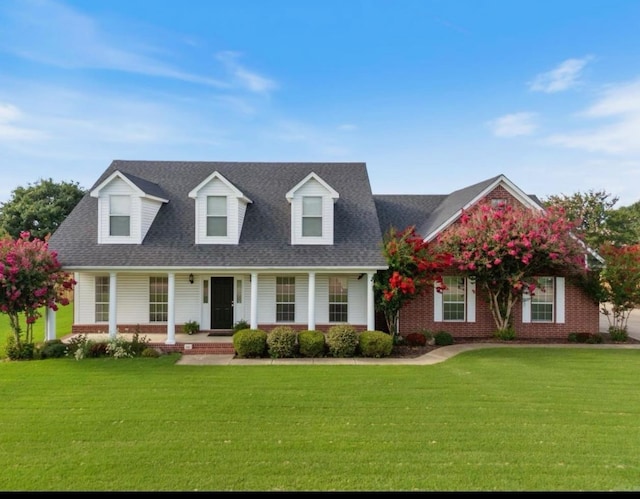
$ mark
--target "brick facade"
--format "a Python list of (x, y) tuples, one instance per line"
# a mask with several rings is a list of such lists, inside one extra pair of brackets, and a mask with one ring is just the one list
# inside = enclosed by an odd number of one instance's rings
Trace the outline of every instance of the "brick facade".
[[(497, 328), (486, 303), (487, 294), (477, 287), (476, 294), (476, 322), (452, 322), (446, 321), (434, 322), (434, 296), (435, 290), (431, 289), (425, 294), (408, 303), (400, 312), (399, 325), (399, 333), (404, 336), (408, 334), (425, 330), (433, 332), (443, 330), (449, 332), (454, 338), (469, 339), (491, 338)], [(514, 310), (513, 318), (517, 338), (524, 339), (566, 339), (569, 333), (576, 332), (598, 333), (599, 329), (599, 306), (586, 295), (582, 289), (567, 280), (565, 288), (565, 320), (564, 324), (548, 323), (522, 323), (522, 303), (519, 301)]]

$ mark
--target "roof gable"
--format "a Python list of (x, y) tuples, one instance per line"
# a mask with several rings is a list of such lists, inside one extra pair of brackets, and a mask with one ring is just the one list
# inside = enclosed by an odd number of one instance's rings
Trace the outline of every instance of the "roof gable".
[(137, 196), (165, 203), (169, 201), (168, 200), (162, 189), (156, 184), (139, 177), (116, 170), (110, 175), (90, 191), (90, 197), (99, 197), (101, 191), (114, 181), (115, 179), (119, 179), (125, 182)]

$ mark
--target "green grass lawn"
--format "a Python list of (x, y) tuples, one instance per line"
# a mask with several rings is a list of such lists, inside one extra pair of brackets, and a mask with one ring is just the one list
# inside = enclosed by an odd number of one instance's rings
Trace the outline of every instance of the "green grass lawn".
[(636, 491), (640, 489), (640, 401), (637, 386), (640, 375), (640, 349), (535, 348), (487, 349), (467, 352), (432, 366), (295, 365), (235, 366), (176, 366), (176, 355), (150, 359), (58, 359), (0, 363), (1, 426), (0, 433), (0, 489), (7, 491), (542, 491)]

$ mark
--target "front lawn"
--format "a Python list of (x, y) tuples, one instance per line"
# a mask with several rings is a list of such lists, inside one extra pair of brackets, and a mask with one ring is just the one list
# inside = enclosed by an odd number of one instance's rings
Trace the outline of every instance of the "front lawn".
[(339, 365), (193, 366), (175, 365), (177, 355), (152, 358), (20, 361), (0, 362), (0, 394), (3, 399), (0, 430), (0, 484), (4, 491), (506, 491), (630, 491), (639, 489), (640, 398), (636, 394), (640, 373), (640, 350), (587, 348), (532, 348), (472, 350), (433, 366), (383, 366)]

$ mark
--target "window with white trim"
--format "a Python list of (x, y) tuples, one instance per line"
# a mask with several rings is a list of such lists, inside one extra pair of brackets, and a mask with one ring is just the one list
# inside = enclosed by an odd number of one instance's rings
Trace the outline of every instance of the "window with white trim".
[(456, 276), (446, 276), (443, 278), (446, 289), (442, 291), (442, 315), (443, 321), (465, 321), (466, 298), (465, 278)]
[(109, 322), (109, 295), (110, 291), (109, 284), (109, 276), (95, 276), (95, 322)]
[(166, 322), (168, 319), (168, 277), (156, 276), (151, 276), (149, 282), (149, 318), (150, 322)]
[(206, 232), (206, 236), (223, 237), (227, 236), (227, 196), (207, 196), (207, 209)]
[(492, 207), (494, 208), (503, 207), (507, 204), (507, 199), (503, 198), (492, 198), (490, 202)]
[(302, 237), (322, 237), (322, 197), (318, 196), (304, 196), (302, 199)]
[(348, 298), (347, 277), (329, 277), (329, 322), (336, 323), (344, 323), (348, 322)]
[(109, 236), (130, 236), (131, 200), (130, 196), (124, 195), (111, 195), (109, 198)]
[(538, 277), (538, 284), (531, 298), (531, 322), (553, 322), (554, 318), (554, 305), (555, 301), (554, 284), (554, 277)]
[(276, 322), (295, 322), (295, 277), (276, 277)]

